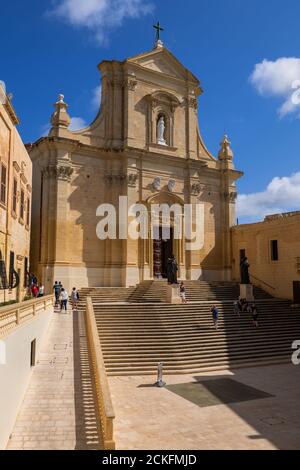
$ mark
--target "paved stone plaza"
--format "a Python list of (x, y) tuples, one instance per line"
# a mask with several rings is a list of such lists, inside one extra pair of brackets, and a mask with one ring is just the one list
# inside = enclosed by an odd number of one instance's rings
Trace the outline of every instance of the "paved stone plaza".
[(200, 374), (193, 376), (164, 376), (169, 388), (159, 389), (151, 386), (157, 378), (151, 376), (139, 377), (113, 377), (109, 378), (116, 415), (115, 428), (115, 437), (117, 448), (121, 450), (132, 449), (192, 449), (206, 450), (222, 449), (226, 450), (237, 449), (300, 449), (300, 367), (289, 365), (279, 365), (266, 367)]
[[(137, 449), (184, 449), (188, 450), (231, 449), (298, 449), (300, 445), (300, 368), (287, 364), (244, 369), (206, 373), (194, 375), (165, 376), (167, 387), (160, 390), (152, 385), (157, 380), (155, 376), (108, 377), (116, 416), (114, 436), (118, 450)], [(35, 369), (22, 405), (7, 449), (47, 449), (51, 450), (76, 449), (102, 449), (95, 409), (95, 395), (91, 378), (83, 314), (69, 311), (66, 315), (55, 310)]]
[(82, 313), (73, 312), (73, 315), (69, 309), (67, 315), (56, 311), (53, 315), (47, 335), (43, 343), (38, 362), (35, 368), (9, 443), (6, 449), (47, 450), (98, 449), (102, 446), (99, 441), (98, 423), (96, 419), (94, 392), (91, 381), (90, 368), (85, 331), (84, 317)]

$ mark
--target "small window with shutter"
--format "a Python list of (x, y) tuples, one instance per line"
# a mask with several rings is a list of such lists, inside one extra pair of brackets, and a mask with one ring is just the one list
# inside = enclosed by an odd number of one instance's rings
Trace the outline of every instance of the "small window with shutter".
[(2, 164), (1, 167), (1, 180), (0, 197), (0, 201), (2, 204), (6, 204), (6, 195), (7, 177), (7, 170), (6, 166)]
[(17, 195), (18, 185), (17, 180), (18, 179), (14, 178), (13, 183), (13, 200), (12, 205), (13, 213), (16, 214), (17, 212)]
[(21, 189), (20, 204), (20, 218), (23, 222), (24, 220), (25, 203), (25, 194), (23, 189)]

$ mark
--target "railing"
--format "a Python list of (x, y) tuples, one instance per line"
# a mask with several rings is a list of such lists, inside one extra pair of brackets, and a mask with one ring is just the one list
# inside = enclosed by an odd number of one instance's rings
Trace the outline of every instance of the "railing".
[(251, 274), (250, 273), (250, 277), (254, 279), (260, 283), (264, 284), (267, 287), (275, 291), (277, 289), (266, 282), (262, 280)]
[(53, 296), (51, 295), (42, 297), (9, 305), (1, 307), (0, 310), (0, 338), (2, 338), (11, 332), (15, 328), (21, 325), (25, 322), (37, 316), (40, 312), (45, 311), (48, 307), (53, 305)]
[(91, 297), (87, 297), (86, 302), (86, 323), (87, 337), (92, 360), (92, 372), (96, 387), (98, 411), (99, 413), (102, 436), (105, 450), (115, 450), (115, 443), (113, 439), (113, 422), (115, 415), (112, 403), (103, 357), (94, 311)]

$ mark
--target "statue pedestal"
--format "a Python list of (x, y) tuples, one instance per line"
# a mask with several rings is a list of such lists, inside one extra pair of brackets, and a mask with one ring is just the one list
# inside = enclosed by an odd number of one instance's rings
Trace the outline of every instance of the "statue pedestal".
[(240, 284), (240, 298), (242, 299), (246, 299), (248, 303), (249, 302), (253, 302), (255, 299), (254, 300), (253, 289), (253, 285), (251, 284)]
[(172, 304), (181, 304), (182, 302), (179, 291), (179, 285), (173, 284), (175, 285), (168, 285), (167, 288), (166, 298), (166, 302)]

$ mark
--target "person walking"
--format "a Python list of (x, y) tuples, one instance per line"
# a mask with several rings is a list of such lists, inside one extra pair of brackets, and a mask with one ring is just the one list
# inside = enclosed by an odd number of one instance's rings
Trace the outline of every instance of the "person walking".
[(69, 297), (67, 292), (63, 287), (61, 290), (60, 297), (61, 307), (61, 311), (64, 310), (67, 312), (67, 305)]
[(73, 287), (71, 295), (71, 299), (72, 309), (77, 311), (78, 309), (79, 294), (78, 290), (74, 287)]
[(187, 303), (186, 296), (186, 290), (183, 282), (180, 283), (180, 289), (179, 287), (180, 292), (180, 296), (182, 301), (182, 303), (186, 304)]
[(44, 290), (45, 292), (44, 287), (44, 286), (42, 283), (39, 287), (39, 290), (38, 297), (43, 297), (44, 295)]
[(55, 283), (53, 287), (53, 289), (55, 296), (55, 306), (58, 306), (59, 305), (59, 301), (61, 290), (61, 288), (58, 282), (59, 281), (55, 281)]
[(258, 320), (259, 316), (257, 308), (255, 304), (252, 304), (251, 309), (253, 325), (254, 325), (256, 329), (257, 328), (259, 327)]
[(238, 301), (235, 301), (233, 304), (233, 308), (234, 314), (238, 316), (240, 319), (240, 310)]
[(219, 313), (217, 308), (214, 304), (211, 309), (211, 312), (213, 319), (214, 326), (217, 331), (218, 329), (218, 325)]
[(242, 299), (242, 313), (248, 312), (247, 311), (248, 307), (248, 303), (246, 299)]

